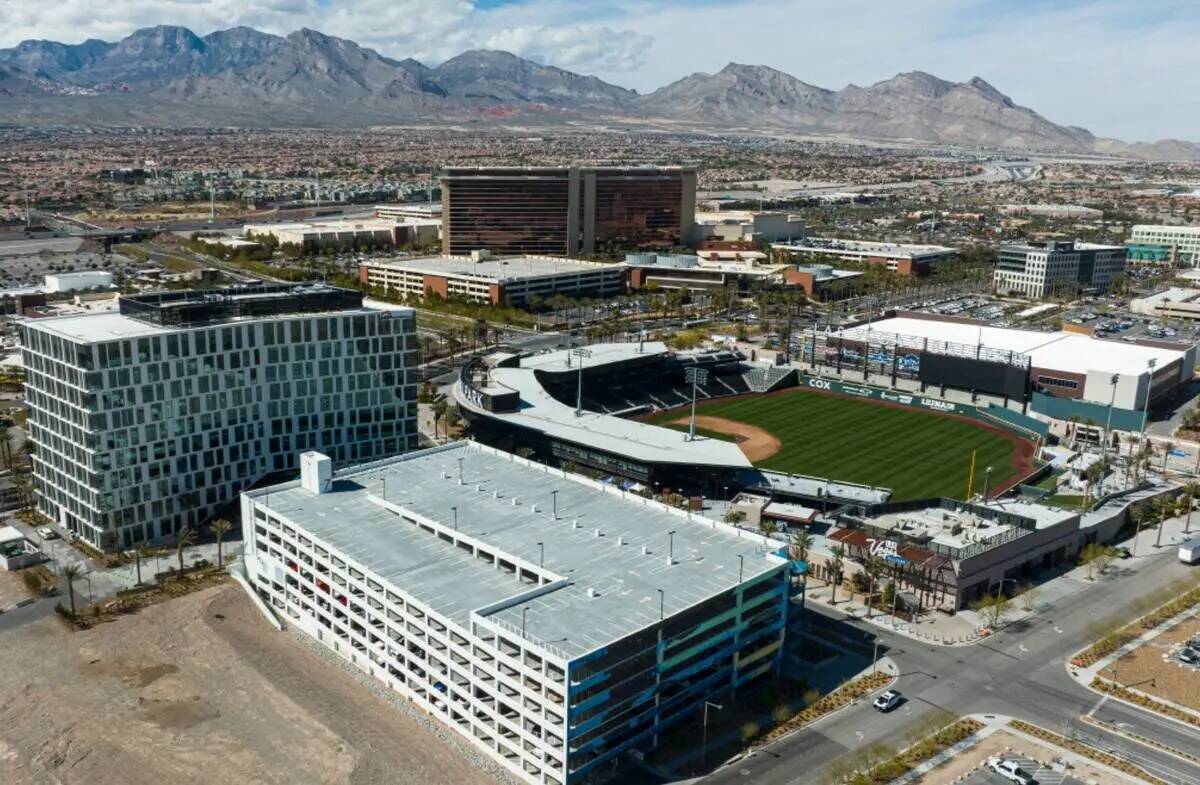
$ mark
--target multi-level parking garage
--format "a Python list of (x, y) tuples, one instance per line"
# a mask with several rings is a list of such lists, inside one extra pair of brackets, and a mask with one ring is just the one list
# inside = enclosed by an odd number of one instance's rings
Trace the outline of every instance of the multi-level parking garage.
[(788, 562), (762, 537), (474, 443), (457, 443), (332, 473), (328, 459), (314, 452), (302, 456), (301, 480), (242, 494), (247, 576), (261, 598), (283, 618), (428, 711), (529, 783), (572, 783), (607, 779), (625, 753), (655, 747), (665, 729), (699, 710), (708, 699), (741, 691), (779, 669), (788, 607)]

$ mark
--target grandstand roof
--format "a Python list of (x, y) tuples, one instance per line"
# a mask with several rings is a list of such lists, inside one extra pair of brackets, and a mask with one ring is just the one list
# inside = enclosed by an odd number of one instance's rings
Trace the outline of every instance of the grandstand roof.
[[(1175, 349), (1099, 339), (1080, 334), (1064, 332), (1045, 332), (995, 327), (982, 324), (900, 316), (876, 321), (869, 327), (874, 340), (883, 341), (889, 333), (904, 337), (933, 340), (972, 346), (979, 346), (1028, 355), (1031, 366), (1081, 374), (1092, 372), (1114, 373), (1137, 376), (1146, 373), (1148, 360), (1155, 359), (1158, 369), (1181, 358), (1187, 350), (1186, 346)], [(862, 326), (839, 331), (841, 335), (853, 339), (862, 339), (867, 332)]]
[(584, 348), (591, 354), (582, 357), (571, 350), (559, 350), (522, 358), (518, 367), (493, 368), (490, 372), (490, 386), (512, 389), (519, 394), (520, 404), (515, 412), (487, 412), (468, 399), (456, 384), (455, 393), (459, 404), (489, 417), (541, 432), (549, 437), (579, 444), (646, 463), (691, 464), (740, 468), (748, 468), (752, 465), (736, 444), (699, 436), (690, 442), (683, 432), (586, 410), (577, 414), (574, 408), (555, 399), (538, 381), (537, 372), (576, 373), (581, 358), (586, 369), (618, 364), (639, 358), (667, 354), (667, 348), (662, 342), (645, 342), (639, 351), (639, 343), (595, 344)]

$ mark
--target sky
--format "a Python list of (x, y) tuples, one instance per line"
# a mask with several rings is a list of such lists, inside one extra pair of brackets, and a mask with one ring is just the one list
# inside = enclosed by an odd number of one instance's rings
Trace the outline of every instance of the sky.
[(115, 41), (136, 29), (157, 24), (179, 24), (202, 34), (240, 24), (283, 35), (305, 26), (352, 40), (395, 58), (413, 57), (432, 66), (468, 48), (501, 49), (646, 92), (696, 71), (714, 72), (729, 62), (770, 65), (815, 85), (836, 89), (850, 83), (867, 85), (905, 71), (922, 70), (959, 82), (979, 75), (1020, 104), (1031, 107), (1054, 122), (1132, 141), (1178, 138), (1200, 141), (1200, 91), (1194, 86), (1200, 63), (1200, 7), (1192, 0), (667, 0), (215, 0), (0, 0), (0, 48), (33, 37), (72, 43), (91, 37)]

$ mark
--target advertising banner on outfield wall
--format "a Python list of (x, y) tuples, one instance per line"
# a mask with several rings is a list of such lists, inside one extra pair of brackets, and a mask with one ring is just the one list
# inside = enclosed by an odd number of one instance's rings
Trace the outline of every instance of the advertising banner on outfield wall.
[(801, 385), (819, 391), (827, 391), (845, 395), (882, 401), (941, 413), (977, 416), (977, 407), (905, 392), (852, 384), (816, 377), (803, 377)]

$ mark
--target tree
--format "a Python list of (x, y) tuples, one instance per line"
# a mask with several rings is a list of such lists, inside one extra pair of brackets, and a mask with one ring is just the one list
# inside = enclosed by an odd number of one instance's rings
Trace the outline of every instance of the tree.
[(799, 561), (807, 561), (809, 551), (812, 546), (813, 538), (810, 532), (806, 528), (800, 527), (793, 533), (791, 545), (792, 551), (792, 558)]
[(1088, 543), (1081, 552), (1079, 559), (1080, 564), (1087, 567), (1087, 579), (1092, 580), (1095, 573), (1102, 575), (1118, 554), (1117, 550), (1111, 546), (1102, 545), (1098, 543)]
[(1194, 482), (1187, 482), (1184, 487), (1187, 498), (1186, 517), (1184, 534), (1190, 533), (1190, 526), (1195, 497), (1200, 489), (1200, 483)]
[(840, 578), (845, 554), (845, 550), (843, 546), (838, 545), (830, 548), (830, 555), (832, 556), (831, 567), (832, 567), (830, 584), (831, 588), (831, 594), (830, 601), (831, 605), (836, 605), (836, 591), (838, 582)]
[(76, 613), (76, 607), (74, 589), (74, 582), (82, 576), (83, 572), (81, 568), (75, 564), (68, 564), (63, 567), (61, 571), (62, 577), (66, 580), (68, 589), (70, 609), (73, 618)]
[(1164, 480), (1166, 480), (1167, 462), (1170, 452), (1176, 448), (1174, 442), (1166, 441), (1161, 445), (1162, 449), (1162, 456), (1161, 473)]
[(216, 540), (218, 554), (218, 568), (223, 567), (223, 537), (231, 531), (233, 527), (231, 522), (222, 518), (218, 518), (211, 523), (210, 528)]
[(1040, 590), (1037, 586), (1031, 585), (1027, 585), (1021, 591), (1019, 595), (1023, 609), (1028, 612), (1032, 612), (1036, 606), (1037, 600), (1040, 595)]
[(186, 547), (193, 545), (196, 541), (196, 534), (194, 530), (189, 527), (185, 526), (176, 534), (176, 552), (179, 568), (179, 576), (182, 577), (184, 566), (184, 551)]
[(760, 530), (763, 535), (768, 537), (775, 532), (776, 527), (774, 522), (765, 518), (760, 518), (759, 525)]
[(1010, 610), (1011, 599), (1001, 592), (996, 594), (990, 594), (975, 602), (972, 606), (978, 613), (988, 627), (996, 627), (1003, 617)]
[(875, 586), (879, 576), (883, 572), (885, 564), (881, 558), (873, 554), (868, 556), (864, 565), (864, 570), (869, 579), (867, 594), (867, 619), (871, 618), (874, 593)]
[(1161, 547), (1161, 539), (1163, 530), (1167, 519), (1174, 508), (1175, 500), (1167, 495), (1163, 495), (1158, 497), (1155, 501), (1155, 507), (1158, 514), (1159, 520), (1156, 536), (1155, 547), (1157, 548)]
[(731, 509), (732, 510), (727, 511), (724, 517), (725, 522), (736, 525), (745, 521), (746, 517), (746, 514), (744, 510)]
[(136, 581), (137, 585), (142, 585), (142, 574), (141, 570), (142, 566), (142, 559), (150, 556), (151, 554), (149, 549), (145, 547), (136, 547), (134, 551), (136, 574)]

